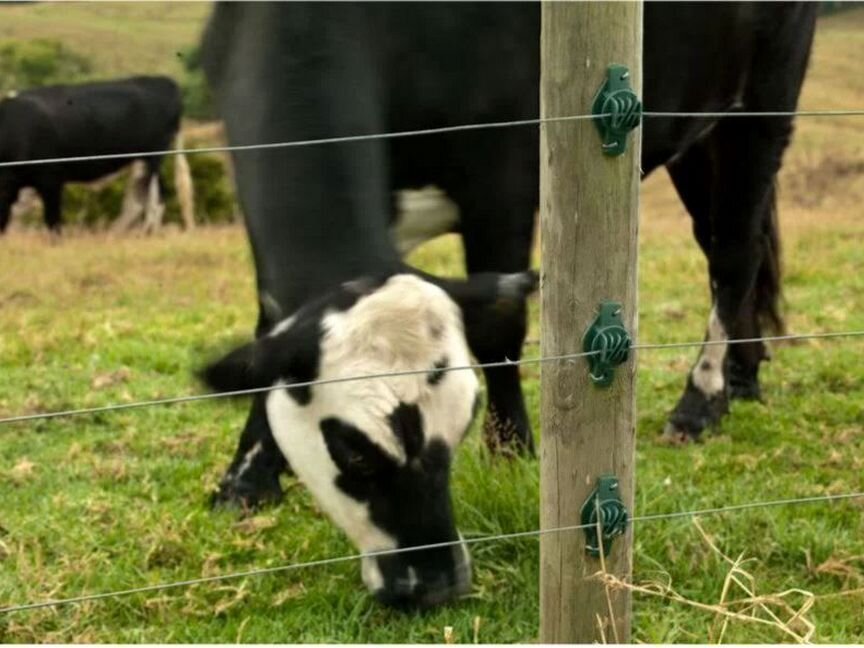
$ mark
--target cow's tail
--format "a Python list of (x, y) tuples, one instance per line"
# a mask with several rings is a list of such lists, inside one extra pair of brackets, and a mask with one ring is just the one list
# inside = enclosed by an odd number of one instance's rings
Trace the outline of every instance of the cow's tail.
[(780, 308), (781, 300), (781, 249), (779, 227), (777, 212), (777, 191), (775, 183), (771, 189), (768, 205), (763, 218), (762, 231), (762, 242), (763, 254), (755, 285), (755, 310), (758, 318), (764, 326), (778, 334), (783, 334), (785, 327)]
[[(195, 215), (194, 190), (190, 168), (188, 161), (184, 153), (176, 153), (174, 171), (174, 180), (182, 217), (185, 229), (190, 230), (195, 227)], [(181, 151), (184, 149), (184, 142), (182, 134), (179, 130), (175, 140), (175, 149)]]

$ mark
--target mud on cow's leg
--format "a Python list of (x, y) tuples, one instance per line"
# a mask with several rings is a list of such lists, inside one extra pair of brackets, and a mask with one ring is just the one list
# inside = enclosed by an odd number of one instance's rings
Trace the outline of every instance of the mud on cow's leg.
[(264, 396), (256, 396), (231, 464), (220, 482), (219, 489), (213, 496), (211, 502), (214, 507), (235, 505), (244, 508), (256, 508), (262, 505), (281, 501), (283, 494), (279, 480), (280, 474), (288, 468), (287, 462), (276, 444), (267, 421)]

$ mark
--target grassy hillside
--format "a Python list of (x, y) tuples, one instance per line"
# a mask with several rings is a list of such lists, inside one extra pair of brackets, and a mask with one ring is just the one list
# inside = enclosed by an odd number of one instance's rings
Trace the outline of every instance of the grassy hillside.
[(0, 5), (0, 43), (8, 40), (57, 39), (74, 51), (86, 56), (93, 64), (97, 77), (110, 77), (137, 74), (165, 74), (178, 76), (183, 68), (177, 54), (196, 43), (212, 5), (206, 2), (46, 2)]
[[(354, 551), (295, 480), (286, 479), (286, 503), (251, 516), (207, 510), (206, 499), (231, 457), (247, 404), (219, 401), (0, 427), (0, 606), (346, 555)], [(230, 341), (249, 335), (254, 325), (254, 285), (245, 235), (239, 228), (201, 228), (193, 234), (118, 238), (73, 233), (56, 246), (40, 233), (15, 232), (0, 243), (0, 417), (196, 392), (190, 371)], [(534, 638), (538, 621), (538, 544), (533, 538), (474, 546), (475, 587), (469, 600), (421, 615), (402, 615), (377, 606), (361, 586), (357, 564), (345, 564), (77, 605), (0, 616), (0, 642), (373, 642), (442, 641), (444, 626), (454, 626), (456, 640), (506, 642)], [(861, 341), (851, 339), (778, 346), (764, 372), (766, 403), (737, 403), (721, 428), (696, 447), (670, 448), (658, 442), (664, 419), (679, 394), (695, 353), (684, 348), (639, 353), (636, 514), (676, 511), (778, 498), (864, 490), (864, 374)], [(864, 118), (802, 118), (781, 179), (781, 218), (784, 235), (788, 323), (791, 331), (864, 329), (864, 167)], [(728, 514), (700, 520), (712, 544), (733, 558), (741, 556), (760, 596), (795, 589), (785, 600), (794, 608), (816, 595), (804, 618), (815, 626), (814, 642), (864, 643), (864, 501), (849, 502)], [(691, 239), (689, 223), (663, 172), (644, 183), (640, 249), (640, 339), (646, 343), (701, 340), (708, 311), (705, 262)], [(454, 493), (459, 526), (467, 536), (537, 528), (538, 466), (533, 460), (495, 461), (485, 454), (475, 429), (455, 462)], [(639, 524), (635, 531), (635, 581), (672, 585), (685, 598), (707, 604), (719, 602), (730, 567), (689, 520)], [(855, 72), (864, 41), (864, 10), (831, 15), (820, 24), (802, 108), (864, 108), (864, 79)], [(634, 637), (643, 642), (717, 642), (722, 627), (713, 613), (646, 594), (634, 595)], [(450, 236), (420, 248), (413, 259), (426, 269), (455, 275), (462, 268), (458, 240)], [(722, 638), (728, 642), (786, 642), (790, 638), (774, 628), (733, 619)], [(522, 371), (529, 409), (537, 426), (538, 369), (531, 365)], [(100, 10), (101, 5), (69, 5), (64, 11)]]

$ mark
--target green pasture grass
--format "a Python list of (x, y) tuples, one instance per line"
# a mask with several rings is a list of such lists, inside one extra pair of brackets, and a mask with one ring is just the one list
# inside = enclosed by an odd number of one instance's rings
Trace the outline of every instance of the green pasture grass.
[[(0, 426), (0, 607), (347, 555), (355, 551), (294, 479), (285, 478), (285, 502), (254, 514), (209, 510), (207, 500), (230, 459), (248, 407), (243, 400), (206, 402)], [(198, 393), (191, 371), (235, 341), (248, 338), (256, 315), (249, 250), (241, 228), (213, 228), (147, 238), (71, 232), (57, 245), (40, 232), (12, 231), (0, 244), (0, 416)], [(492, 642), (534, 640), (538, 622), (538, 540), (530, 538), (474, 545), (475, 585), (469, 599), (429, 612), (409, 616), (381, 608), (364, 591), (356, 562), (0, 616), (0, 642), (441, 642), (444, 626), (452, 626), (457, 640)], [(658, 442), (665, 418), (675, 403), (697, 351), (685, 349), (639, 352), (636, 514), (663, 513), (763, 500), (864, 490), (864, 376), (860, 338), (776, 345), (763, 373), (766, 403), (735, 403), (729, 417), (700, 444), (674, 448)], [(864, 224), (860, 212), (864, 191), (859, 165), (864, 139), (857, 120), (802, 119), (780, 183), (785, 250), (785, 302), (790, 332), (864, 329)], [(759, 595), (799, 588), (821, 596), (864, 587), (864, 501), (726, 513), (700, 521), (718, 547), (733, 558), (743, 554)], [(705, 264), (690, 236), (688, 220), (663, 173), (644, 183), (640, 249), (640, 341), (649, 342), (701, 340), (709, 308)], [(468, 537), (538, 528), (538, 464), (534, 459), (498, 460), (488, 456), (475, 429), (454, 463), (454, 497), (459, 526)], [(644, 522), (635, 527), (635, 581), (668, 582), (687, 599), (717, 603), (728, 569), (689, 520)], [(861, 75), (846, 74), (859, 49), (861, 12), (846, 12), (822, 21), (802, 106), (853, 107), (864, 105)], [(701, 642), (718, 638), (713, 614), (636, 593), (632, 634), (641, 642)], [(864, 595), (818, 599), (810, 613), (817, 642), (864, 642)], [(456, 237), (446, 237), (418, 249), (412, 259), (425, 268), (448, 275), (461, 273), (461, 250)], [(738, 642), (784, 641), (788, 638), (773, 629), (733, 620), (723, 640)], [(524, 388), (535, 431), (538, 427), (539, 368), (523, 367)], [(532, 337), (538, 337), (536, 300), (532, 305)]]

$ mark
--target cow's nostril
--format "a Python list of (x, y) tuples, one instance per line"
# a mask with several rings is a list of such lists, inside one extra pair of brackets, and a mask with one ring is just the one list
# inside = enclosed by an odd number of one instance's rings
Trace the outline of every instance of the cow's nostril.
[(471, 583), (470, 568), (457, 570), (455, 574), (439, 577), (434, 583), (424, 582), (418, 582), (408, 579), (399, 579), (395, 581), (388, 587), (377, 590), (374, 594), (377, 600), (385, 606), (406, 611), (430, 608), (450, 602), (470, 593)]

